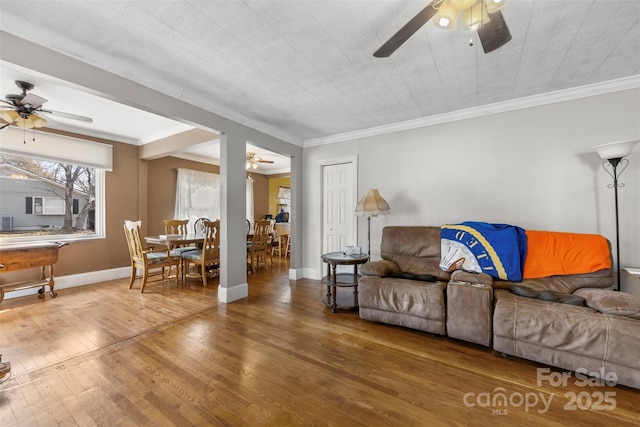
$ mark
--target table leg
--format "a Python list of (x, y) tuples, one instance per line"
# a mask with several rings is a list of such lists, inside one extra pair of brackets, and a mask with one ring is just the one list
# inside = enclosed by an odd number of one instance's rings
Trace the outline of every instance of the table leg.
[(354, 274), (353, 278), (354, 290), (354, 294), (356, 294), (357, 296), (358, 290), (358, 266), (356, 263), (354, 266)]
[[(327, 289), (326, 300), (329, 304), (331, 301), (331, 297), (332, 299), (331, 292), (331, 288), (330, 284), (327, 283)], [(327, 277), (330, 278), (331, 278), (331, 268), (330, 264), (327, 264)]]
[(49, 277), (48, 282), (49, 280), (50, 294), (52, 298), (54, 298), (58, 295), (57, 294), (54, 290), (55, 285), (54, 276), (54, 270), (53, 272), (54, 267), (52, 263), (49, 267)]
[(334, 314), (337, 310), (337, 275), (336, 270), (337, 266), (335, 263), (333, 266), (332, 264), (333, 276), (332, 275), (333, 291), (332, 302), (331, 309)]

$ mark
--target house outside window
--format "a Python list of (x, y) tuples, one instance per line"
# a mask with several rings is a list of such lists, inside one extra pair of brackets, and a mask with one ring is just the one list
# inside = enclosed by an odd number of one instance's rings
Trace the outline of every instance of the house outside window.
[(0, 238), (3, 242), (46, 239), (50, 240), (54, 236), (62, 238), (96, 236), (95, 226), (89, 219), (95, 215), (95, 185), (97, 177), (104, 174), (97, 173), (96, 169), (74, 165), (45, 161), (20, 156), (0, 155), (0, 223)]
[(112, 154), (110, 145), (46, 134), (36, 135), (39, 145), (23, 143), (19, 130), (16, 141), (7, 138), (7, 131), (0, 140), (0, 244), (8, 244), (37, 241), (66, 241), (104, 237), (105, 185), (106, 171), (111, 169)]

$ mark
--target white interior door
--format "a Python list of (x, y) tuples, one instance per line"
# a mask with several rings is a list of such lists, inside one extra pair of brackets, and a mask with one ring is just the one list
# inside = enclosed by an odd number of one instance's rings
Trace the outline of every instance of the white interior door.
[(356, 227), (356, 218), (354, 212), (356, 202), (354, 198), (354, 164), (350, 162), (342, 163), (323, 166), (323, 212), (323, 253), (342, 251), (345, 246), (356, 245), (357, 240)]

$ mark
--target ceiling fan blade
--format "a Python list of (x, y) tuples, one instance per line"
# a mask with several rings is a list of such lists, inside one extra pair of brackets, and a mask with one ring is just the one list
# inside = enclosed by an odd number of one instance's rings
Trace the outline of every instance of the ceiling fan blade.
[(39, 111), (34, 111), (32, 114), (43, 119), (44, 120), (50, 125), (52, 124), (56, 125), (60, 123), (54, 120), (54, 119), (50, 117), (46, 117), (42, 114), (39, 114), (42, 112), (38, 110)]
[(14, 104), (8, 101), (3, 100), (5, 99), (0, 99), (0, 103), (1, 102), (8, 105), (0, 105), (0, 108), (11, 108), (15, 110), (16, 108)]
[(76, 120), (81, 121), (88, 123), (93, 123), (93, 119), (89, 117), (82, 116), (69, 113), (62, 112), (50, 110), (44, 110), (40, 109), (36, 111), (39, 113), (51, 114), (49, 115), (60, 117)]
[(437, 13), (437, 11), (433, 6), (433, 2), (431, 2), (398, 31), (374, 53), (374, 57), (383, 58), (389, 57), (394, 52)]
[(46, 102), (47, 102), (47, 99), (41, 97), (33, 94), (29, 93), (24, 96), (20, 102), (23, 105), (29, 105), (31, 109), (35, 109), (41, 106)]
[(499, 48), (511, 40), (512, 38), (511, 34), (502, 14), (500, 10), (494, 13), (489, 14), (490, 20), (489, 22), (481, 26), (477, 31), (485, 53), (489, 53)]

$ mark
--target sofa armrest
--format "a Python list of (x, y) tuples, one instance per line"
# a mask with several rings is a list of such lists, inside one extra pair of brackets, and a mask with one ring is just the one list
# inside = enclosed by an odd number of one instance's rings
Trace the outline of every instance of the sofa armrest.
[(369, 276), (386, 276), (392, 273), (400, 271), (399, 267), (393, 261), (385, 260), (378, 260), (376, 261), (371, 261), (364, 264), (360, 267), (360, 271), (362, 275)]
[(493, 277), (485, 273), (470, 272), (462, 270), (455, 270), (451, 275), (451, 281), (460, 282), (464, 282), (472, 284), (480, 284), (488, 287), (492, 287), (493, 283)]

